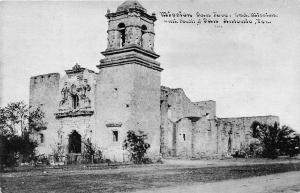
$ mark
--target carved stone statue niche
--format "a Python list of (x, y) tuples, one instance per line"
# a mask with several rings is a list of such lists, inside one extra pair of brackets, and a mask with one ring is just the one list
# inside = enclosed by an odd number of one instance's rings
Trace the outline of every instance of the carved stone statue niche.
[[(73, 110), (85, 108), (90, 108), (91, 106), (91, 101), (89, 97), (88, 98), (89, 93), (91, 90), (91, 86), (88, 84), (87, 79), (84, 79), (83, 82), (81, 80), (79, 84), (74, 83), (68, 86), (68, 82), (65, 82), (63, 87), (61, 91), (61, 100), (59, 104), (59, 109), (63, 111), (68, 110)], [(73, 101), (76, 100), (75, 102)]]
[(62, 98), (59, 104), (59, 108), (62, 110), (66, 110), (70, 109), (70, 88), (68, 87), (68, 83), (66, 82), (65, 81), (64, 86), (61, 91), (61, 94)]

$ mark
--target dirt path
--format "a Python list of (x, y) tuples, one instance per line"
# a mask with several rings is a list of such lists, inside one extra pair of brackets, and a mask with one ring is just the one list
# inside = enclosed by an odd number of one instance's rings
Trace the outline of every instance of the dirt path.
[(300, 172), (287, 172), (278, 174), (264, 176), (248, 178), (233, 180), (229, 180), (217, 182), (207, 183), (198, 183), (190, 185), (185, 185), (174, 187), (170, 187), (140, 191), (135, 193), (182, 193), (186, 192), (191, 193), (248, 193), (300, 193)]

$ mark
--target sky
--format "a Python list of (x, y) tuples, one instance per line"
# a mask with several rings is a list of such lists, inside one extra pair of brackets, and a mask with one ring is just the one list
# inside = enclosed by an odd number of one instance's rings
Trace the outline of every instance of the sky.
[[(161, 74), (162, 85), (174, 88), (183, 88), (186, 94), (192, 101), (213, 100), (217, 101), (217, 117), (231, 117), (265, 115), (276, 115), (280, 117), (281, 124), (287, 124), (300, 133), (300, 21), (300, 1), (296, 0), (242, 0), (215, 0), (205, 1), (183, 0), (181, 1), (139, 1), (150, 13), (155, 12), (158, 19), (155, 24), (155, 52), (160, 55), (159, 61), (164, 70)], [(5, 107), (6, 103), (23, 100), (28, 103), (29, 97), (29, 80), (31, 76), (47, 73), (58, 72), (64, 75), (64, 70), (69, 69), (77, 63), (84, 67), (97, 71), (96, 66), (103, 57), (100, 52), (105, 50), (107, 45), (107, 20), (104, 16), (108, 8), (113, 12), (123, 1), (103, 1), (57, 2), (48, 1), (46, 2), (0, 2), (0, 104)], [(278, 15), (270, 24), (263, 25), (231, 24), (217, 27), (213, 25), (177, 24), (165, 23), (160, 14), (161, 11), (196, 13), (211, 13), (215, 12), (228, 14), (249, 12), (274, 13)]]

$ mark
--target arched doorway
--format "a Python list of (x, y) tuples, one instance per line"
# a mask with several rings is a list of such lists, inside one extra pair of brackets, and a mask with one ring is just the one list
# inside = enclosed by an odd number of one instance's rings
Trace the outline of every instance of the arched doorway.
[(69, 140), (68, 149), (69, 153), (81, 153), (81, 135), (75, 130), (73, 130), (69, 136)]

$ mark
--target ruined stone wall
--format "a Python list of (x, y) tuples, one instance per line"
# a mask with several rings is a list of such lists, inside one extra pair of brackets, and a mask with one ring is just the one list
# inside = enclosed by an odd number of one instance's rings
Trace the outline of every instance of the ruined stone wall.
[[(191, 102), (181, 89), (172, 89), (165, 87), (161, 87), (161, 153), (166, 157), (170, 156), (181, 157), (193, 157), (197, 158), (208, 157), (212, 157), (232, 154), (244, 145), (248, 145), (253, 139), (250, 135), (250, 127), (254, 120), (263, 123), (272, 124), (276, 121), (279, 122), (279, 118), (275, 116), (261, 116), (249, 117), (227, 118), (216, 118), (216, 105), (215, 101), (207, 101)], [(185, 136), (185, 140), (183, 140), (183, 133)]]
[(252, 140), (253, 139), (250, 134), (251, 134), (251, 126), (254, 121), (257, 121), (264, 124), (274, 124), (275, 122), (279, 122), (279, 117), (275, 116), (254, 116), (252, 117), (248, 117), (226, 118), (218, 118), (216, 121), (216, 126), (219, 133), (218, 142), (218, 153), (222, 155), (229, 155), (240, 149), (243, 145), (248, 145)]
[(183, 118), (176, 126), (175, 143), (176, 141), (176, 156), (179, 157), (191, 157), (192, 153), (192, 137), (193, 133), (192, 132), (193, 124), (191, 120), (187, 118)]
[(175, 122), (182, 118), (187, 117), (201, 117), (203, 114), (201, 107), (199, 107), (193, 103), (191, 101), (185, 94), (182, 88), (175, 89), (171, 89), (167, 87), (161, 87), (162, 93), (161, 99), (161, 103), (167, 107), (167, 108), (166, 112), (162, 112), (167, 114), (167, 116), (163, 115), (161, 115), (169, 119), (174, 122)]
[[(160, 100), (161, 106), (161, 153), (165, 156), (183, 156), (182, 153), (177, 153), (183, 151), (179, 150), (178, 152), (178, 146), (177, 144), (179, 137), (177, 124), (180, 123), (179, 127), (186, 127), (184, 128), (190, 127), (190, 133), (192, 129), (191, 124), (187, 119), (181, 123), (181, 119), (192, 117), (201, 117), (207, 112), (204, 112), (202, 107), (200, 107), (192, 102), (190, 100), (185, 94), (182, 89), (172, 89), (167, 87), (161, 86), (161, 98)], [(191, 146), (189, 146), (189, 154), (191, 154)], [(190, 139), (187, 138), (187, 141), (183, 144), (187, 144)]]
[(44, 143), (40, 143), (37, 149), (39, 153), (43, 154), (43, 153), (47, 154), (51, 153), (50, 145), (53, 140), (56, 136), (55, 134), (58, 122), (55, 118), (54, 113), (57, 111), (59, 98), (59, 85), (60, 75), (57, 73), (52, 73), (31, 77), (30, 80), (30, 92), (29, 105), (35, 108), (39, 106), (45, 114), (45, 122), (47, 122), (47, 129), (43, 130), (38, 133), (34, 133), (37, 139), (39, 139), (39, 135), (40, 133), (44, 135)]
[(201, 111), (202, 111), (204, 116), (205, 116), (209, 119), (214, 119), (216, 116), (216, 102), (212, 100), (207, 100), (209, 101), (204, 101), (194, 102), (194, 104), (196, 104), (200, 109), (201, 107)]
[(207, 119), (207, 117), (203, 117), (196, 122), (194, 124), (193, 130), (192, 153), (192, 157), (197, 158), (209, 157), (216, 156), (218, 152), (217, 151), (217, 144), (218, 132), (215, 126), (215, 120), (213, 119)]

